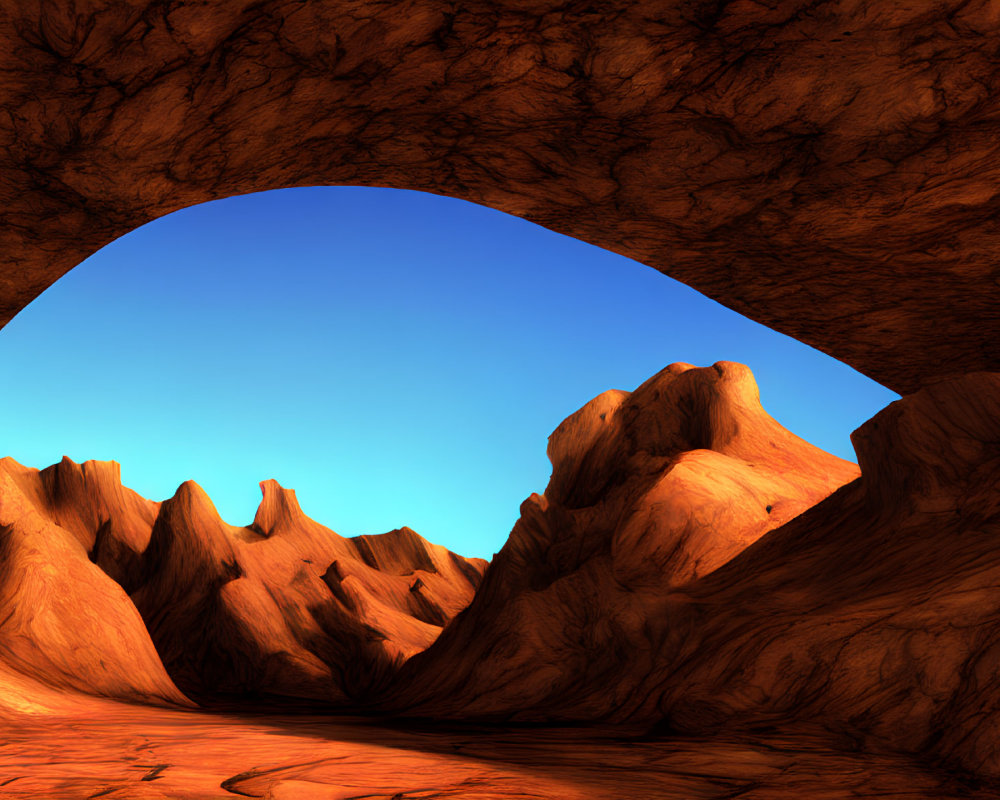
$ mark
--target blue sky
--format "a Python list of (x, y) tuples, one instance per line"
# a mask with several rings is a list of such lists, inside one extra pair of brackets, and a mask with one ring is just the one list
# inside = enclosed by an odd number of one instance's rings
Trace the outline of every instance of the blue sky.
[(181, 210), (141, 227), (102, 249), (51, 287), (0, 332), (2, 453), (39, 468), (62, 458), (119, 460), (125, 484), (151, 499), (164, 500), (187, 478), (202, 484), (230, 524), (250, 524), (259, 499), (258, 481), (272, 477), (296, 491), (306, 513), (344, 535), (381, 532), (405, 525), (462, 554), (489, 557), (503, 545), (524, 498), (547, 483), (546, 438), (562, 419), (606, 388), (631, 389), (674, 360), (706, 365), (722, 359), (747, 363), (756, 375), (765, 408), (786, 427), (823, 448), (853, 461), (849, 433), (898, 396), (817, 350), (756, 324), (643, 265), (485, 207), (424, 193), (358, 187), (315, 187), (245, 195)]

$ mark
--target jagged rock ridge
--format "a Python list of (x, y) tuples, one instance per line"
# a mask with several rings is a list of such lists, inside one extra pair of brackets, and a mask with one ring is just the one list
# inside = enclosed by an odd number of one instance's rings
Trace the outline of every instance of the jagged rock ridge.
[(263, 498), (252, 526), (227, 526), (199, 485), (188, 480), (163, 504), (146, 500), (121, 485), (119, 466), (113, 462), (62, 462), (39, 472), (7, 459), (0, 460), (0, 519), (4, 555), (0, 577), (0, 636), (0, 669), (12, 669), (54, 686), (136, 701), (190, 704), (174, 683), (202, 701), (217, 695), (254, 696), (272, 694), (346, 702), (381, 680), (405, 658), (430, 644), (449, 620), (470, 600), (487, 562), (463, 558), (430, 543), (408, 528), (355, 540), (343, 538), (303, 515), (293, 492), (269, 480), (261, 484)]
[[(144, 559), (148, 571), (133, 597), (170, 672), (182, 687), (199, 698), (225, 694), (274, 694), (346, 702), (362, 697), (386, 678), (404, 659), (427, 647), (441, 631), (441, 627), (470, 600), (487, 562), (465, 560), (405, 529), (358, 541), (341, 537), (305, 516), (292, 492), (271, 480), (261, 483), (263, 498), (252, 526), (243, 529), (223, 523), (205, 492), (189, 481), (161, 506)], [(371, 560), (372, 540), (383, 553), (382, 563)]]
[[(52, 687), (107, 696), (129, 701), (191, 705), (167, 675), (140, 615), (124, 590), (88, 558), (88, 549), (93, 550), (97, 530), (105, 530), (107, 542), (141, 535), (150, 507), (116, 482), (118, 465), (89, 463), (81, 467), (68, 461), (40, 473), (6, 458), (0, 460), (0, 673), (12, 671)], [(0, 693), (0, 711), (20, 708), (27, 698), (18, 698), (19, 688)], [(99, 522), (111, 504), (121, 512), (113, 529)]]

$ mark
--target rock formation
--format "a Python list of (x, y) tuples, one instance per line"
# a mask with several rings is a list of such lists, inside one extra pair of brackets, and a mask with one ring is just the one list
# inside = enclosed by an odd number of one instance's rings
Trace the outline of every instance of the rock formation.
[(0, 9), (0, 251), (3, 255), (0, 323), (101, 246), (155, 217), (198, 202), (257, 190), (324, 184), (389, 186), (429, 191), (489, 205), (641, 261), (685, 282), (735, 310), (830, 353), (904, 395), (937, 378), (1000, 367), (998, 224), (1000, 68), (993, 46), (1000, 23), (990, 2), (839, 3), (786, 0), (777, 3), (637, 0), (571, 6), (534, 0), (454, 5), (432, 0), (285, 3), (270, 1), (28, 3), (2, 0)]
[(427, 647), (440, 634), (441, 626), (470, 601), (487, 562), (463, 559), (407, 530), (348, 540), (307, 518), (292, 492), (269, 480), (261, 483), (263, 498), (252, 527), (240, 528), (222, 522), (205, 491), (189, 480), (161, 507), (144, 557), (145, 577), (133, 595), (168, 670), (181, 687), (199, 700), (224, 695), (285, 695), (343, 703), (364, 696), (406, 658)]
[(60, 698), (78, 692), (151, 705), (279, 695), (440, 720), (626, 723), (675, 739), (727, 736), (765, 749), (800, 730), (832, 749), (913, 755), (931, 772), (985, 787), (1000, 787), (1000, 549), (1000, 448), (1000, 375), (982, 372), (935, 384), (888, 407), (853, 434), (861, 468), (821, 452), (784, 429), (764, 412), (748, 368), (724, 361), (708, 369), (674, 363), (632, 392), (606, 391), (565, 420), (548, 440), (553, 472), (545, 494), (529, 497), (507, 544), (490, 564), (457, 556), (406, 529), (345, 540), (302, 514), (294, 493), (269, 480), (252, 526), (227, 526), (198, 485), (188, 481), (165, 502), (152, 504), (122, 486), (114, 463), (64, 461), (41, 472), (0, 459), (0, 717), (67, 708)]
[[(719, 375), (673, 366), (631, 394), (603, 394), (564, 422), (549, 441), (554, 474), (544, 497), (532, 497), (472, 604), (430, 649), (407, 662), (394, 696), (399, 708), (425, 716), (644, 722), (673, 735), (789, 730), (804, 722), (820, 724), (850, 742), (920, 754), (924, 760), (982, 776), (1000, 779), (1000, 668), (996, 642), (1000, 627), (1000, 496), (1000, 377), (985, 372), (938, 384), (890, 405), (853, 434), (863, 476), (832, 457), (817, 458), (755, 408), (748, 375), (732, 365), (716, 365)], [(844, 485), (823, 501), (808, 507), (839, 483)]]
[(1000, 663), (996, 643), (1000, 628), (1000, 494), (1000, 376), (980, 373), (930, 387), (893, 403), (853, 434), (863, 477), (761, 540), (711, 575), (687, 585), (670, 599), (671, 629), (662, 649), (671, 656), (662, 669), (651, 672), (640, 689), (657, 703), (630, 703), (617, 714), (662, 714), (672, 730), (705, 732), (723, 726), (781, 725), (806, 718), (904, 752), (918, 752), (926, 763), (941, 763), (985, 777), (1000, 778)]
[[(553, 480), (544, 497), (534, 497), (473, 601), (429, 651), (410, 659), (387, 702), (420, 714), (636, 719), (679, 732), (788, 725), (807, 716), (835, 731), (1000, 779), (996, 638), (1000, 278), (998, 14), (986, 0), (906, 3), (752, 2), (498, 3), (263, 1), (26, 3), (0, 0), (0, 181), (1, 323), (101, 245), (164, 213), (198, 202), (255, 190), (321, 184), (377, 185), (426, 190), (483, 203), (637, 259), (751, 317), (832, 354), (906, 396), (856, 432), (862, 479), (845, 464), (816, 453), (761, 417), (738, 369), (667, 371), (631, 395), (609, 393), (587, 405), (552, 438)], [(118, 580), (134, 597), (184, 689), (288, 692), (290, 669), (303, 693), (338, 698), (378, 681), (383, 666), (422, 647), (460, 603), (448, 582), (475, 580), (467, 568), (397, 531), (393, 540), (415, 558), (400, 566), (373, 541), (357, 544), (281, 522), (297, 512), (276, 486), (251, 529), (224, 525), (198, 487), (187, 485), (161, 507), (118, 491), (98, 467), (60, 465), (44, 479), (6, 464), (0, 488), (0, 685), (21, 685), (18, 669), (56, 685), (138, 700), (184, 702), (163, 672)], [(363, 659), (365, 675), (350, 674), (326, 647), (339, 636)]]
[[(8, 673), (7, 679), (0, 678), (0, 711), (31, 709), (32, 698), (21, 695), (25, 685), (19, 674), (52, 688), (96, 694), (133, 702), (191, 705), (168, 677), (140, 616), (125, 591), (89, 559), (85, 541), (93, 541), (93, 526), (88, 531), (86, 518), (108, 500), (101, 490), (115, 492), (112, 465), (61, 465), (55, 469), (72, 483), (52, 483), (53, 473), (27, 469), (8, 458), (0, 460), (0, 673)], [(127, 513), (141, 514), (145, 509), (118, 485), (117, 492)], [(88, 484), (95, 491), (85, 499), (75, 491)]]
[(39, 472), (7, 459), (0, 461), (0, 517), (3, 557), (0, 561), (0, 670), (10, 668), (52, 685), (134, 701), (188, 703), (170, 678), (201, 700), (215, 696), (276, 694), (344, 703), (378, 681), (405, 658), (427, 647), (451, 618), (469, 602), (487, 562), (460, 557), (406, 529), (347, 540), (304, 516), (293, 493), (268, 480), (261, 484), (264, 499), (250, 528), (224, 524), (204, 491), (190, 480), (163, 504), (148, 501), (121, 485), (119, 466), (113, 462), (62, 462)]
[(529, 497), (506, 545), (494, 559), (474, 600), (429, 650), (408, 661), (393, 695), (410, 714), (485, 718), (597, 720), (613, 715), (666, 658), (661, 646), (673, 622), (666, 610), (672, 591), (712, 573), (772, 529), (781, 526), (859, 474), (856, 466), (815, 448), (778, 425), (760, 406), (756, 383), (747, 367), (723, 361), (707, 369), (674, 363), (632, 392), (612, 391), (600, 395), (563, 422), (550, 437), (548, 451), (554, 470), (544, 496)]

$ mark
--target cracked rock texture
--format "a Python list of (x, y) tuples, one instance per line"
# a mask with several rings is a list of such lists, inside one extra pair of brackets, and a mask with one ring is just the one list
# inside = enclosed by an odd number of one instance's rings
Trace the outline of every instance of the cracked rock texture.
[(904, 395), (946, 376), (999, 368), (1000, 226), (1000, 14), (990, 0), (712, 2), (693, 0), (604, 3), (383, 1), (211, 0), (204, 2), (120, 0), (32, 3), (0, 0), (0, 322), (6, 321), (55, 279), (107, 242), (164, 213), (199, 202), (250, 191), (315, 184), (358, 184), (420, 189), (483, 203), (643, 261), (748, 316), (831, 354)]
[(837, 741), (815, 729), (798, 728), (780, 733), (663, 740), (622, 729), (566, 728), (392, 728), (335, 717), (276, 713), (243, 717), (140, 707), (75, 697), (76, 718), (19, 720), (4, 726), (4, 745), (0, 750), (3, 798), (58, 800), (109, 798), (116, 800), (222, 800), (244, 797), (281, 800), (633, 800), (956, 800), (997, 800), (997, 793), (969, 785), (914, 758), (891, 753), (867, 753), (837, 746)]

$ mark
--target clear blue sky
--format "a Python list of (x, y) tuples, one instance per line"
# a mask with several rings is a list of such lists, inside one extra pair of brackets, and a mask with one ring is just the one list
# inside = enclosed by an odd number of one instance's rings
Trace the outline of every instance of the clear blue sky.
[(296, 491), (306, 513), (344, 535), (382, 532), (404, 524), (462, 554), (489, 557), (503, 545), (525, 496), (544, 489), (551, 469), (545, 456), (546, 438), (562, 419), (606, 388), (631, 389), (674, 360), (706, 365), (722, 359), (747, 363), (756, 374), (765, 408), (789, 429), (835, 454), (854, 460), (849, 433), (898, 396), (818, 351), (748, 320), (641, 264), (482, 206), (417, 192), (347, 186), (272, 191), (204, 204), (163, 217), (110, 244), (55, 284), (0, 332), (0, 416), (4, 421), (1, 454), (41, 468), (62, 458), (118, 460), (125, 484), (151, 499), (165, 500), (187, 478), (206, 488), (225, 520), (249, 525), (259, 499), (258, 481), (272, 477)]

